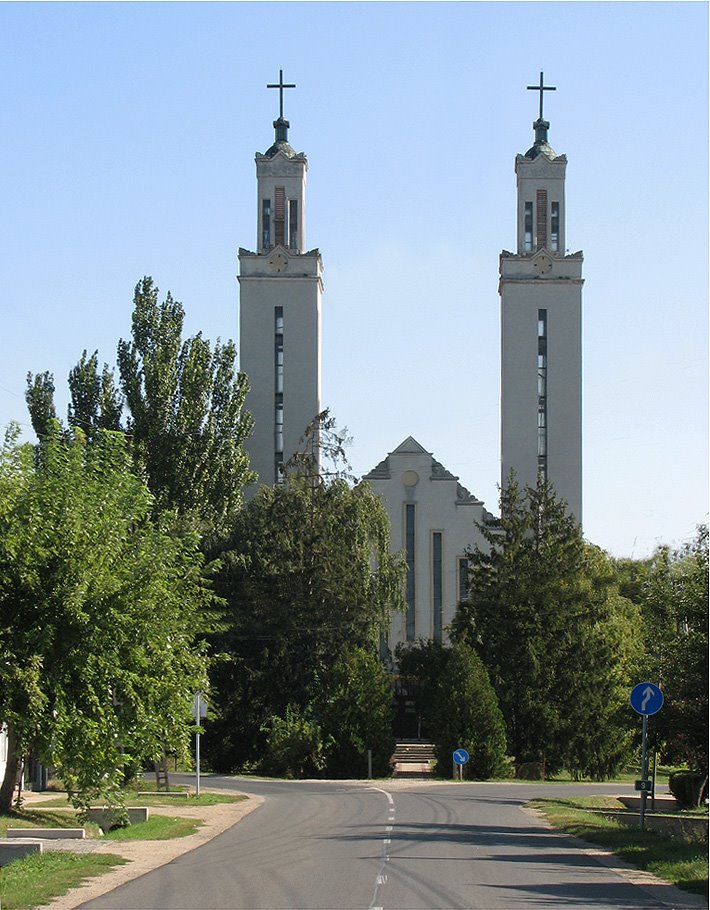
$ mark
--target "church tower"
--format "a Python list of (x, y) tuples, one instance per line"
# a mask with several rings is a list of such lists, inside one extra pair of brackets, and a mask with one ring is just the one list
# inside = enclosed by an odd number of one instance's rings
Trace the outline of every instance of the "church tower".
[(566, 253), (565, 190), (566, 155), (557, 156), (548, 142), (549, 122), (543, 118), (543, 92), (556, 90), (545, 85), (541, 72), (539, 85), (527, 87), (540, 92), (539, 117), (534, 123), (535, 143), (524, 155), (516, 155), (517, 195), (517, 253), (502, 251), (500, 258), (501, 336), (501, 455), (502, 485), (506, 484), (511, 468), (521, 486), (535, 486), (538, 475), (549, 481), (580, 524), (582, 520), (582, 333), (581, 310), (583, 253)]
[(275, 141), (264, 154), (256, 153), (257, 193), (257, 252), (240, 248), (239, 255), (241, 369), (248, 375), (250, 387), (245, 406), (254, 418), (254, 431), (246, 445), (252, 468), (257, 471), (259, 484), (272, 484), (279, 481), (280, 466), (296, 452), (307, 427), (321, 410), (321, 326), (322, 262), (318, 249), (305, 251), (305, 198), (307, 163), (305, 154), (295, 152), (288, 141), (289, 122), (283, 117), (283, 91), (296, 85), (284, 84), (281, 70), (279, 83), (266, 87), (279, 89), (280, 115), (274, 123)]

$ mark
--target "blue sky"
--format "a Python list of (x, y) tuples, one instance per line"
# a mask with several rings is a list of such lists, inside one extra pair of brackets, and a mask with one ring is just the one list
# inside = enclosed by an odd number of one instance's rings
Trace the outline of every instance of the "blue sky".
[(495, 510), (499, 477), (499, 342), (498, 253), (515, 245), (515, 155), (530, 147), (538, 96), (525, 90), (544, 69), (546, 82), (558, 87), (544, 99), (553, 149), (567, 155), (567, 238), (571, 250), (584, 250), (585, 534), (616, 555), (646, 556), (658, 543), (686, 541), (707, 517), (708, 8), (706, 3), (165, 3), (0, 3), (0, 133), (2, 140), (0, 244), (0, 426), (17, 419), (32, 438), (23, 398), (26, 372), (53, 371), (62, 414), (67, 408), (66, 375), (85, 347), (113, 365), (117, 340), (129, 335), (133, 287), (145, 273), (185, 304), (188, 332), (238, 340), (237, 248), (256, 245), (255, 153), (271, 145), (279, 98), (264, 86), (283, 75), (299, 87), (285, 94), (293, 147), (308, 154), (307, 245), (320, 247), (325, 266), (323, 400), (355, 439), (349, 456), (356, 473), (364, 473), (411, 434)]

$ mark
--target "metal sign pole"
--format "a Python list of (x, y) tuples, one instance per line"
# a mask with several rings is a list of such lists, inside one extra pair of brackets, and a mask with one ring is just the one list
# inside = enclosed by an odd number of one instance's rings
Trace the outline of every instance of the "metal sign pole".
[(196, 796), (200, 797), (200, 735), (199, 731), (201, 700), (199, 691), (196, 695), (196, 722), (198, 729), (195, 734), (196, 770)]
[[(647, 736), (647, 728), (648, 718), (647, 714), (642, 714), (642, 760), (641, 777), (644, 782), (648, 779), (648, 759)], [(644, 830), (645, 815), (646, 809), (647, 792), (644, 788), (641, 792), (640, 817), (640, 831)]]

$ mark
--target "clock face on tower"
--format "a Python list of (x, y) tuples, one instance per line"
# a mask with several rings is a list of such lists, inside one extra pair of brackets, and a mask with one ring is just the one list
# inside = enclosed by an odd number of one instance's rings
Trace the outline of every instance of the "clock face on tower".
[(548, 274), (552, 268), (553, 263), (550, 257), (546, 255), (541, 255), (534, 260), (533, 267), (537, 274)]
[(268, 263), (270, 269), (275, 272), (282, 272), (286, 270), (288, 266), (288, 258), (283, 254), (279, 252), (275, 253), (269, 258)]

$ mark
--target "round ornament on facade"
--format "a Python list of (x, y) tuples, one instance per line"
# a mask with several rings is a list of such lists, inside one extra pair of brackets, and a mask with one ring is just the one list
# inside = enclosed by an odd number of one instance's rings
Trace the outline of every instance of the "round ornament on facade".
[(417, 472), (413, 470), (408, 470), (402, 473), (401, 478), (402, 482), (405, 487), (412, 487), (416, 486), (419, 481), (419, 476)]
[(277, 272), (281, 272), (286, 270), (288, 266), (288, 259), (281, 253), (276, 253), (271, 256), (268, 264), (273, 271)]
[(539, 274), (547, 274), (552, 268), (553, 263), (551, 258), (545, 255), (541, 255), (534, 261), (533, 266), (534, 270)]

